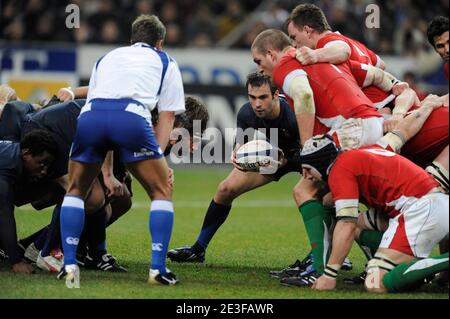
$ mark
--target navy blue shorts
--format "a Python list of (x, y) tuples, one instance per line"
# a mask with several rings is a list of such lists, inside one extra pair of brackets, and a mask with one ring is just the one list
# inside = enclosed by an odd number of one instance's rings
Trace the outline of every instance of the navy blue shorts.
[[(126, 163), (151, 159), (157, 159), (163, 157), (163, 153), (158, 144), (151, 124), (151, 120), (149, 112), (140, 102), (130, 99), (93, 99), (84, 107), (78, 120), (76, 135), (71, 148), (70, 159), (76, 161), (87, 163), (102, 163), (107, 152), (111, 150), (115, 151), (119, 156), (122, 162)], [(148, 118), (138, 114), (148, 114)]]

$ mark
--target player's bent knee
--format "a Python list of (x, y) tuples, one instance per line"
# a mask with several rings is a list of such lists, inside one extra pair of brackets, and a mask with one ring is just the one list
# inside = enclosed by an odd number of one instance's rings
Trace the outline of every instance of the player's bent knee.
[(227, 181), (224, 181), (220, 183), (215, 196), (216, 199), (222, 202), (227, 202), (231, 201), (236, 197), (237, 193), (233, 188)]
[(311, 192), (306, 188), (301, 185), (303, 184), (297, 184), (293, 191), (293, 196), (297, 206), (301, 206), (302, 205), (306, 202), (315, 198), (314, 195), (316, 193)]

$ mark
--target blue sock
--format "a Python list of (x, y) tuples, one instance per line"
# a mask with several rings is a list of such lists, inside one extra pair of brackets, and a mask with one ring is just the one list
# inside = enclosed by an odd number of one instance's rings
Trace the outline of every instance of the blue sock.
[(66, 195), (62, 204), (60, 217), (61, 229), (61, 238), (64, 254), (64, 265), (77, 265), (76, 256), (77, 248), (84, 225), (85, 212), (84, 211), (84, 202), (81, 198), (74, 196)]
[(216, 203), (212, 200), (205, 216), (203, 225), (200, 233), (195, 244), (192, 247), (193, 251), (197, 253), (204, 252), (207, 248), (211, 240), (217, 231), (225, 221), (227, 218), (231, 209), (231, 206), (224, 205)]
[(151, 269), (158, 269), (161, 274), (166, 274), (166, 256), (171, 236), (174, 218), (173, 207), (172, 202), (164, 200), (154, 200), (151, 204), (149, 222), (149, 226), (152, 242), (152, 252)]

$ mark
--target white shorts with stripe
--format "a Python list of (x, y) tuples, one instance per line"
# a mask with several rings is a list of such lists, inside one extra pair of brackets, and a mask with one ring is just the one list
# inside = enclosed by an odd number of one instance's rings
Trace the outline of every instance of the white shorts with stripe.
[(430, 193), (418, 199), (410, 201), (401, 211), (401, 213), (394, 218), (389, 220), (389, 227), (385, 232), (379, 247), (382, 248), (392, 249), (419, 258), (425, 258), (429, 256), (434, 246), (447, 236), (449, 232), (449, 196), (442, 193)]

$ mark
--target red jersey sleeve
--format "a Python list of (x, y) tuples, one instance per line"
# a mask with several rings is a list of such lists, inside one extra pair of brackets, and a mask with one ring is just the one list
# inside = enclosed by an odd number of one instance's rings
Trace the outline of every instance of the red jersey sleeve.
[(356, 79), (358, 86), (363, 87), (367, 74), (367, 69), (364, 68), (364, 64), (361, 63), (355, 60), (349, 60), (350, 68), (351, 68), (351, 72), (354, 78)]
[(336, 210), (337, 212), (343, 208), (354, 207), (358, 207), (359, 199), (359, 192), (358, 183), (355, 174), (351, 169), (351, 163), (348, 162), (349, 157), (345, 156), (347, 154), (341, 154), (331, 170), (328, 181), (329, 187), (331, 191), (333, 198), (335, 202)]

